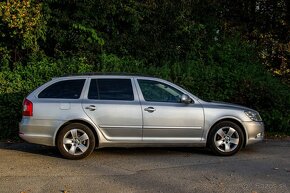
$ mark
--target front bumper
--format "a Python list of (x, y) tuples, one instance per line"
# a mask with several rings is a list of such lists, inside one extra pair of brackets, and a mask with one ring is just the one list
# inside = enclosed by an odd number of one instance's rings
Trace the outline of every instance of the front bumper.
[(263, 141), (264, 137), (264, 126), (263, 122), (257, 122), (252, 121), (248, 122), (243, 122), (245, 128), (247, 132), (247, 136), (246, 145), (248, 145)]

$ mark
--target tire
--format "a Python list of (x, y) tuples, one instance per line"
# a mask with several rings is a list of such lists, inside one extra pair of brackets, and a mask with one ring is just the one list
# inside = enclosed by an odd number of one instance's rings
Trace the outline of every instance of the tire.
[(232, 122), (228, 121), (224, 121), (215, 125), (211, 131), (210, 130), (209, 139), (209, 144), (211, 149), (216, 155), (225, 156), (229, 156), (233, 155), (239, 151), (242, 147), (244, 142), (244, 135), (242, 129), (236, 124)]
[(91, 154), (95, 147), (95, 137), (93, 133), (90, 128), (85, 125), (78, 123), (73, 123), (64, 127), (60, 132), (57, 137), (57, 146), (59, 151), (62, 155), (65, 158), (75, 160), (82, 159), (86, 157)]

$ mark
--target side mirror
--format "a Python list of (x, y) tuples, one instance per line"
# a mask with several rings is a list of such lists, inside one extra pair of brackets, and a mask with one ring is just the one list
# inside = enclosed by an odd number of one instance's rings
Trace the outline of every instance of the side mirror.
[(192, 100), (188, 95), (184, 94), (181, 96), (181, 103), (188, 104), (192, 103)]

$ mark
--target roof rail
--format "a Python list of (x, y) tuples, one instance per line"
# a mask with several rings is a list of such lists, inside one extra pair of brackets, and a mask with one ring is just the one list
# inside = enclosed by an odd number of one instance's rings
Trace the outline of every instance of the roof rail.
[[(119, 76), (117, 75), (122, 76), (139, 76), (148, 77), (150, 77), (149, 76), (150, 75), (142, 74), (134, 73), (118, 72), (88, 72), (84, 73), (79, 73), (65, 74), (59, 77), (77, 76), (86, 76), (103, 75), (114, 75)], [(151, 77), (152, 77), (154, 76), (150, 76)]]

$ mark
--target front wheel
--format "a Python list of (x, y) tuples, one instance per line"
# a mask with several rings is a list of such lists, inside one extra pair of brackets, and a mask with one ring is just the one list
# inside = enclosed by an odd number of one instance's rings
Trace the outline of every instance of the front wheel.
[(225, 156), (229, 156), (234, 154), (238, 152), (242, 147), (244, 140), (244, 135), (241, 128), (236, 124), (232, 122), (226, 121), (222, 122), (221, 122), (214, 126), (209, 135), (209, 144), (212, 151), (217, 155)]
[(89, 128), (85, 125), (78, 123), (73, 123), (64, 127), (60, 132), (57, 138), (57, 146), (60, 152), (63, 156), (64, 157), (68, 159), (73, 159), (75, 160), (84, 158), (91, 154), (95, 147), (95, 138), (93, 133), (90, 128)]

